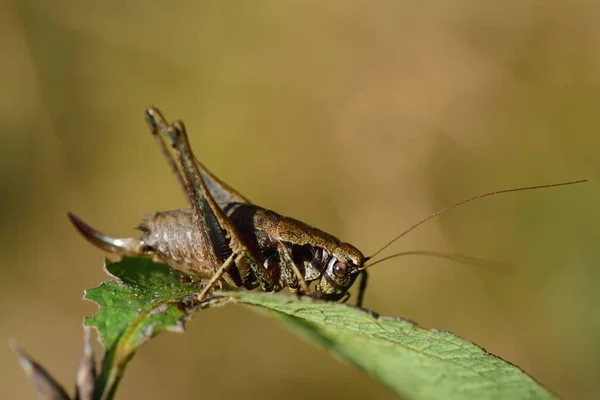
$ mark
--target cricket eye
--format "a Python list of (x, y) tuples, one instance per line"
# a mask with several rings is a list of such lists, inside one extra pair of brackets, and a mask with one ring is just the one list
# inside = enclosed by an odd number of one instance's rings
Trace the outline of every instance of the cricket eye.
[(345, 263), (339, 261), (337, 261), (333, 268), (333, 272), (336, 277), (341, 278), (347, 275), (348, 265)]

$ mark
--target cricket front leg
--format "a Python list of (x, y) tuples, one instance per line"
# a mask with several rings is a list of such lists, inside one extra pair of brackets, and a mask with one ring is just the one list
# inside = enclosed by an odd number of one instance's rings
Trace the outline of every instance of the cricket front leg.
[(298, 267), (295, 263), (291, 254), (285, 244), (279, 241), (277, 246), (277, 250), (281, 261), (282, 275), (286, 278), (288, 286), (291, 290), (297, 289), (297, 284), (300, 287), (302, 294), (307, 295), (311, 294), (309, 287), (303, 275)]
[(368, 280), (368, 275), (367, 271), (363, 269), (363, 270), (360, 271), (360, 278), (359, 287), (356, 305), (357, 307), (362, 308), (364, 297)]

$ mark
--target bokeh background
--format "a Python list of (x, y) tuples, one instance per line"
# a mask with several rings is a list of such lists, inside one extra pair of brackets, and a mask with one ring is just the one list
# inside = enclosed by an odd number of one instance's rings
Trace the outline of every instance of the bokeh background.
[[(592, 1), (384, 1), (240, 1), (157, 2), (147, 1), (4, 1), (0, 3), (0, 393), (2, 399), (34, 399), (33, 391), (6, 343), (15, 339), (71, 389), (82, 346), (81, 318), (94, 312), (95, 305), (81, 300), (83, 290), (107, 279), (102, 270), (104, 254), (84, 241), (70, 225), (64, 213), (71, 210), (99, 229), (119, 236), (129, 235), (144, 213), (187, 206), (184, 198), (142, 121), (144, 108), (155, 103), (170, 118), (184, 118), (197, 154), (212, 170), (258, 204), (311, 223), (358, 246), (368, 254), (421, 217), (461, 199), (490, 190), (584, 178), (592, 180), (584, 185), (499, 196), (456, 209), (419, 228), (387, 251), (426, 250), (460, 254), (488, 261), (459, 263), (436, 257), (404, 257), (373, 268), (365, 305), (385, 315), (409, 317), (424, 326), (450, 330), (519, 365), (560, 396), (574, 400), (600, 397), (600, 232), (600, 160), (600, 3)], [(228, 306), (198, 314), (184, 335), (164, 334), (141, 349), (130, 364), (118, 398), (347, 398), (390, 399), (393, 395), (360, 372), (288, 332), (271, 319), (240, 306)]]

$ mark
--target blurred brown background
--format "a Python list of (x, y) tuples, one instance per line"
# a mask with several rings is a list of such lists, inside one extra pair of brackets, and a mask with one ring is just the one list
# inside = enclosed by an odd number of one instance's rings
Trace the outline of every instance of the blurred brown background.
[[(187, 123), (196, 153), (212, 170), (258, 204), (305, 221), (341, 237), (369, 253), (421, 217), (461, 199), (490, 190), (584, 178), (592, 180), (586, 185), (494, 197), (457, 209), (419, 228), (387, 251), (428, 250), (463, 254), (497, 262), (468, 265), (431, 257), (405, 257), (374, 267), (365, 305), (384, 314), (412, 318), (424, 326), (450, 330), (519, 365), (562, 397), (587, 400), (600, 396), (599, 172), (600, 118), (600, 3), (592, 1), (374, 1), (247, 1), (174, 3), (142, 1), (9, 1), (0, 2), (0, 191), (0, 397), (8, 400), (35, 397), (6, 342), (14, 338), (71, 389), (82, 344), (81, 320), (95, 311), (95, 305), (81, 300), (83, 290), (107, 279), (102, 270), (103, 254), (79, 237), (64, 215), (70, 209), (99, 229), (119, 236), (127, 235), (145, 213), (187, 205), (143, 122), (143, 109), (155, 103), (170, 119), (181, 118)], [(332, 398), (394, 398), (360, 372), (294, 336), (271, 319), (236, 305), (198, 314), (185, 335), (166, 334), (152, 341), (135, 356), (121, 386), (118, 398)]]

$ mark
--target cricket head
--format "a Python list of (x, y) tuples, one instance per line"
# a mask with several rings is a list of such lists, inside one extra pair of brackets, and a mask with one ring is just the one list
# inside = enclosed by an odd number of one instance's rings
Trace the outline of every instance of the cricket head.
[(334, 301), (339, 300), (346, 294), (358, 276), (363, 267), (365, 260), (364, 255), (355, 247), (347, 243), (340, 243), (335, 249), (327, 262), (327, 265), (316, 288), (317, 292), (325, 299)]

